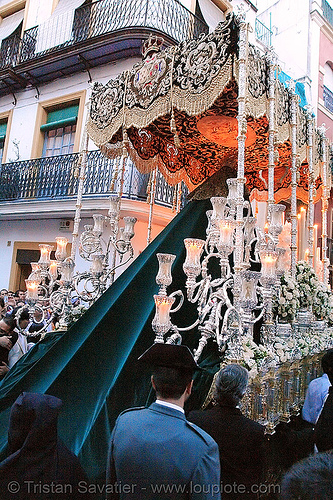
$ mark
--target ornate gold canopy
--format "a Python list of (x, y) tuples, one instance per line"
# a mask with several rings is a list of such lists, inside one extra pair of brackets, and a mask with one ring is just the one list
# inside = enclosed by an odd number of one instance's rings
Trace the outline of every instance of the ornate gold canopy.
[[(158, 167), (171, 185), (183, 180), (191, 191), (221, 169), (227, 167), (237, 171), (237, 135), (235, 127), (238, 109), (238, 28), (235, 16), (231, 15), (224, 22), (219, 24), (214, 32), (169, 48), (163, 51), (149, 51), (144, 60), (105, 85), (95, 84), (92, 92), (88, 134), (105, 155), (111, 157), (120, 155), (124, 146), (138, 169), (146, 173)], [(250, 44), (247, 57), (246, 100), (245, 107), (248, 129), (245, 153), (245, 171), (247, 188), (259, 199), (267, 199), (267, 187), (269, 110), (268, 60)], [(278, 68), (275, 72), (275, 143), (276, 153), (274, 180), (275, 201), (289, 199), (291, 191), (291, 179), (290, 94), (278, 77)], [(308, 199), (308, 164), (307, 160), (308, 124), (308, 115), (302, 107), (297, 108), (297, 152), (299, 159), (299, 175), (297, 197), (306, 203)], [(316, 193), (315, 200), (319, 199), (321, 182), (320, 163), (320, 136), (314, 132), (314, 169)]]

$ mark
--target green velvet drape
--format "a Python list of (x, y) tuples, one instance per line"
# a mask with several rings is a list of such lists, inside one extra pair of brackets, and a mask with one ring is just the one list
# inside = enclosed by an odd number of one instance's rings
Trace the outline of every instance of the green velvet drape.
[[(158, 269), (157, 252), (174, 253), (177, 257), (173, 266), (174, 281), (169, 290), (184, 289), (185, 277), (181, 267), (185, 256), (183, 239), (187, 237), (200, 237), (204, 239), (207, 222), (205, 211), (210, 208), (208, 201), (195, 201), (189, 203), (87, 312), (72, 327), (67, 333), (50, 334), (15, 365), (0, 385), (0, 450), (5, 451), (10, 406), (22, 391), (37, 392), (52, 394), (62, 399), (63, 407), (59, 421), (59, 434), (68, 446), (80, 457), (82, 464), (92, 478), (103, 477), (106, 465), (108, 442), (115, 419), (122, 410), (129, 407), (148, 403), (152, 398), (149, 373), (143, 372), (136, 362), (138, 356), (153, 343), (154, 337), (151, 327), (151, 322), (154, 311), (153, 294), (159, 290), (154, 280)], [(207, 368), (197, 379), (191, 405), (198, 408), (210, 387), (213, 375), (219, 367), (219, 359), (213, 342), (207, 348), (201, 364)], [(176, 315), (174, 322), (180, 326), (191, 324), (195, 315), (195, 306), (182, 308)], [(194, 332), (185, 334), (182, 341), (193, 348), (198, 335)]]

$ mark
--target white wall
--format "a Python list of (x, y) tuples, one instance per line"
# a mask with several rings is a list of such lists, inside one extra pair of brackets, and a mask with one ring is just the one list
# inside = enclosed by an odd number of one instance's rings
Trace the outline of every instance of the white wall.
[[(36, 89), (26, 89), (15, 94), (17, 101), (16, 107), (14, 106), (12, 96), (6, 96), (0, 99), (0, 113), (13, 110), (12, 124), (9, 132), (9, 143), (7, 155), (5, 162), (16, 160), (17, 152), (13, 142), (18, 142), (19, 154), (19, 160), (23, 160), (30, 159), (38, 105), (46, 101), (71, 94), (83, 90), (87, 90), (86, 102), (88, 102), (92, 85), (88, 84), (88, 74), (84, 72), (60, 80), (56, 80), (45, 85), (39, 87), (40, 95), (38, 101), (36, 98)], [(110, 64), (100, 67), (91, 69), (91, 74), (94, 82), (107, 83), (110, 79), (114, 79), (117, 75), (133, 66), (139, 60), (136, 58), (132, 58), (115, 64)], [(85, 107), (83, 122), (84, 124), (86, 119), (87, 107)], [(91, 150), (96, 147), (91, 144)]]
[[(0, 288), (8, 288), (12, 263), (16, 256), (13, 256), (14, 242), (28, 242), (49, 243), (54, 242), (54, 247), (56, 248), (55, 238), (62, 235), (72, 241), (72, 237), (71, 232), (63, 231), (59, 231), (59, 227), (61, 216), (57, 218), (14, 220), (0, 220), (0, 266), (1, 270), (0, 277)], [(141, 215), (135, 226), (135, 235), (132, 240), (132, 244), (134, 249), (134, 259), (145, 249), (147, 243), (148, 215)], [(76, 259), (76, 272), (83, 272), (89, 269), (90, 263), (81, 258), (77, 250)], [(163, 223), (154, 221), (152, 232), (152, 239), (156, 237), (165, 226), (167, 220)], [(93, 224), (93, 217), (83, 217), (80, 224), (79, 236), (82, 233), (86, 224)], [(103, 236), (104, 241), (108, 241), (110, 232), (108, 223), (106, 221)], [(116, 271), (116, 278), (129, 266), (132, 261)], [(173, 215), (171, 211), (167, 211), (171, 220)], [(123, 221), (120, 221), (120, 226), (123, 226)], [(10, 246), (7, 246), (7, 242), (10, 242)], [(127, 210), (126, 215), (130, 214)], [(106, 211), (101, 212), (106, 214)], [(131, 213), (132, 217), (135, 214)]]
[(277, 1), (269, 0), (258, 0), (258, 6), (259, 10), (257, 15), (260, 21), (268, 27), (270, 26), (270, 15), (274, 34), (273, 41), (274, 49), (278, 56), (281, 67), (288, 75), (295, 79), (303, 77), (307, 74), (308, 65), (307, 60), (308, 34), (309, 8), (309, 4), (308, 0), (281, 0)]

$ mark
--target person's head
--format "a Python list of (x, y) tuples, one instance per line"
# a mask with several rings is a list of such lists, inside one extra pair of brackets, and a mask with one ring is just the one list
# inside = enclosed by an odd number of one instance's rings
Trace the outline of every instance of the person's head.
[(0, 318), (3, 318), (6, 314), (7, 310), (5, 302), (3, 296), (0, 295)]
[(15, 296), (16, 301), (19, 302), (23, 302), (24, 304), (25, 300), (25, 292), (22, 290), (20, 289), (16, 291), (14, 296)]
[(10, 336), (13, 331), (15, 327), (15, 320), (10, 316), (6, 316), (0, 320), (0, 335)]
[(331, 450), (330, 452), (320, 453), (309, 457), (293, 465), (291, 469), (284, 475), (281, 485), (281, 500), (325, 500), (333, 497), (333, 455)]
[(218, 372), (215, 382), (215, 400), (220, 404), (224, 403), (230, 405), (237, 406), (244, 395), (245, 394), (248, 382), (248, 371), (242, 366), (238, 364), (229, 364)]
[(192, 387), (192, 377), (195, 370), (199, 368), (193, 357), (191, 351), (185, 345), (164, 344), (156, 343), (147, 350), (138, 360), (147, 364), (151, 367), (152, 374), (151, 378), (152, 384), (158, 398), (168, 400), (178, 400), (183, 399), (183, 403), (189, 397)]
[[(12, 311), (12, 316), (18, 325), (22, 330), (26, 329), (27, 327), (30, 322), (30, 317), (28, 309), (23, 309), (21, 307), (17, 307)], [(16, 317), (19, 312), (19, 316), (17, 319)]]
[(10, 453), (14, 453), (24, 445), (30, 454), (34, 452), (39, 452), (44, 448), (49, 448), (51, 442), (57, 440), (57, 423), (58, 417), (62, 404), (61, 400), (51, 395), (23, 392), (17, 399), (11, 408), (8, 435), (8, 444)]
[(329, 349), (324, 355), (322, 358), (321, 363), (323, 371), (323, 372), (327, 374), (331, 382), (332, 382), (333, 378), (333, 349)]
[(185, 393), (185, 399), (191, 394), (193, 372), (190, 370), (185, 370), (180, 368), (164, 367), (154, 367), (151, 378), (153, 387), (156, 393), (156, 396), (163, 399), (168, 399), (179, 400)]
[(4, 288), (0, 290), (0, 297), (5, 298), (3, 297), (8, 296), (8, 292), (7, 289)]

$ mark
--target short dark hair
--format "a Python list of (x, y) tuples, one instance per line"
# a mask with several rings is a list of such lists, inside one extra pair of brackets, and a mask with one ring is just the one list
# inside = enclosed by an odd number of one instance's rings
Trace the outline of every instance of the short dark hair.
[(193, 370), (185, 370), (181, 368), (167, 367), (154, 367), (152, 375), (156, 389), (157, 396), (168, 399), (179, 399), (183, 394), (187, 386), (191, 381), (193, 376)]
[(12, 312), (11, 311), (11, 315), (16, 322), (16, 316), (17, 312), (21, 309), (20, 316), (19, 315), (19, 320), (30, 320), (29, 310), (26, 308), (22, 309), (23, 308), (19, 306), (19, 307), (14, 308)]
[(238, 364), (229, 364), (220, 370), (216, 376), (215, 385), (215, 393), (214, 395), (217, 402), (225, 401), (230, 404), (237, 405), (245, 394), (248, 382), (248, 371), (242, 366)]
[(321, 453), (308, 457), (293, 465), (289, 471), (283, 477), (281, 485), (281, 500), (319, 500), (332, 498), (333, 486), (333, 454), (330, 450), (329, 452)]
[(20, 289), (19, 289), (15, 291), (14, 296), (15, 297), (19, 297), (19, 293), (21, 292), (25, 293), (24, 290)]
[(328, 373), (327, 372), (332, 370), (333, 368), (333, 349), (329, 349), (323, 356), (321, 362), (322, 368), (324, 373)]
[(4, 321), (6, 325), (8, 325), (9, 326), (11, 331), (13, 331), (16, 325), (14, 318), (11, 316), (5, 316), (4, 318), (0, 319), (0, 321)]

